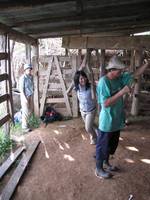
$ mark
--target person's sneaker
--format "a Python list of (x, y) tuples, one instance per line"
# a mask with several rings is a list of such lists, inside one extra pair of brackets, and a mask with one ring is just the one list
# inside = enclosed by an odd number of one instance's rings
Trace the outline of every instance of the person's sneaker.
[(111, 166), (107, 166), (107, 170), (110, 171), (115, 171), (113, 172), (119, 171), (119, 168), (115, 166), (109, 165)]
[(28, 128), (24, 129), (22, 129), (23, 133), (27, 133), (32, 131), (32, 129)]
[(107, 171), (115, 171), (113, 172), (118, 171), (119, 171), (119, 168), (108, 163), (107, 164), (104, 160), (104, 167), (105, 167)]
[(96, 177), (101, 178), (108, 179), (112, 177), (113, 175), (111, 173), (107, 172), (106, 171), (102, 169), (97, 169), (96, 167), (95, 172)]

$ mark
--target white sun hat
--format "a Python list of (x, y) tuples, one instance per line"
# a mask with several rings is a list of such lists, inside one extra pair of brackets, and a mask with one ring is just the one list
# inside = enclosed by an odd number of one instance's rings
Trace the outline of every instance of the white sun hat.
[(112, 57), (109, 62), (107, 66), (106, 67), (107, 70), (112, 69), (124, 69), (126, 67), (124, 63), (120, 60), (120, 58), (115, 55), (115, 56)]
[(30, 64), (24, 64), (24, 70), (28, 69), (32, 69), (32, 65)]

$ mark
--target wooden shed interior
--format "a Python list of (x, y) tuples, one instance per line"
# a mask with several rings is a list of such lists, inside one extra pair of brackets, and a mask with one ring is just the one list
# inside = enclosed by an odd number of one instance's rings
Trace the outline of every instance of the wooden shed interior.
[[(6, 93), (0, 96), (0, 103), (10, 100), (11, 103), (11, 82), (10, 50), (9, 39), (10, 39), (27, 44), (27, 60), (31, 55), (31, 46), (33, 46), (35, 59), (34, 60), (35, 67), (34, 70), (35, 95), (34, 99), (36, 102), (35, 111), (38, 116), (40, 111), (39, 106), (40, 105), (38, 95), (39, 97), (38, 72), (39, 68), (38, 59), (38, 38), (63, 37), (63, 47), (67, 48), (86, 49), (100, 49), (102, 60), (101, 67), (105, 64), (104, 56), (105, 49), (116, 49), (129, 50), (131, 55), (133, 54), (135, 59), (139, 59), (137, 63), (141, 63), (142, 50), (149, 50), (150, 46), (150, 36), (134, 36), (134, 34), (139, 32), (150, 31), (150, 1), (148, 0), (101, 0), (52, 0), (51, 1), (45, 0), (41, 1), (37, 0), (25, 1), (26, 0), (19, 1), (21, 0), (12, 1), (9, 0), (0, 2), (0, 33), (4, 38), (4, 45), (1, 49), (0, 57), (1, 61), (7, 69), (0, 76), (0, 81), (8, 80), (10, 86), (6, 88)], [(4, 118), (0, 119), (0, 125), (2, 125), (9, 119), (12, 114), (13, 107), (7, 114)], [(131, 57), (131, 64), (133, 60), (133, 55)], [(135, 56), (135, 51), (137, 52), (138, 56)], [(44, 96), (42, 102), (46, 101)], [(57, 57), (54, 58), (57, 64)]]

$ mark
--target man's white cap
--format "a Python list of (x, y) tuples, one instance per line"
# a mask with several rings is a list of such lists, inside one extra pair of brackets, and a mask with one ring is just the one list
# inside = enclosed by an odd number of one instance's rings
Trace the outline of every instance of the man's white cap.
[(32, 69), (32, 65), (30, 64), (24, 64), (24, 70), (28, 69)]
[(112, 69), (124, 69), (126, 67), (124, 63), (116, 56), (116, 55), (112, 57), (109, 62), (107, 66), (106, 67), (107, 70)]

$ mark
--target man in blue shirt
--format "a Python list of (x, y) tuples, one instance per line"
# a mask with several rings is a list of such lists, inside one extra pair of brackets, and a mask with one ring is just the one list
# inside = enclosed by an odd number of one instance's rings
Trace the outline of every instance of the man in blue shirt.
[[(124, 127), (125, 121), (124, 107), (123, 102), (123, 95), (130, 92), (130, 87), (134, 81), (134, 77), (139, 76), (146, 69), (149, 61), (145, 60), (145, 64), (136, 71), (134, 75), (128, 72), (123, 72), (124, 68), (126, 67), (120, 60), (116, 55), (110, 59), (108, 66), (106, 68), (108, 73), (100, 79), (97, 86), (97, 92), (98, 104), (100, 105), (101, 109), (99, 116), (99, 130), (100, 134), (98, 135), (96, 147), (96, 168), (95, 173), (97, 177), (109, 178), (113, 175), (109, 171), (114, 171), (118, 169), (109, 163), (109, 155), (114, 154), (117, 148), (120, 134), (120, 130)], [(105, 161), (108, 171), (104, 171), (103, 164)]]
[(21, 104), (22, 118), (22, 128), (23, 132), (27, 132), (31, 131), (31, 130), (28, 125), (28, 121), (30, 114), (33, 110), (33, 77), (31, 73), (32, 67), (30, 64), (25, 64), (24, 67), (24, 74), (21, 76), (19, 85), (20, 89)]

